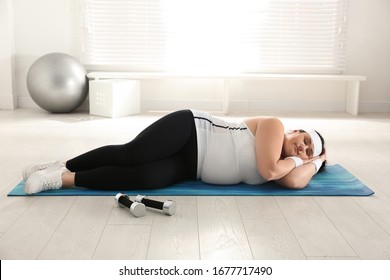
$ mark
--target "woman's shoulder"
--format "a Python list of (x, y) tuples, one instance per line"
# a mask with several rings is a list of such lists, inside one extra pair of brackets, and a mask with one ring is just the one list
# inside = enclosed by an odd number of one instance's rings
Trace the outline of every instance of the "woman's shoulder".
[(245, 119), (244, 121), (247, 126), (252, 132), (255, 136), (259, 126), (268, 127), (272, 127), (276, 129), (280, 129), (284, 130), (284, 127), (282, 122), (279, 118), (271, 116), (257, 116), (259, 117), (254, 117)]

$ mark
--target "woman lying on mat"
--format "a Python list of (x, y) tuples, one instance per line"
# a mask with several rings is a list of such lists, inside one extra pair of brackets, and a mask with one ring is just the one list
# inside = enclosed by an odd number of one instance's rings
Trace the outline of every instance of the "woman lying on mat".
[(136, 138), (127, 144), (106, 146), (95, 149), (65, 162), (34, 163), (23, 170), (26, 193), (32, 194), (47, 190), (73, 186), (104, 190), (119, 190), (159, 188), (186, 180), (200, 180), (206, 183), (227, 185), (240, 183), (259, 184), (272, 180), (283, 186), (290, 188), (304, 188), (310, 180), (324, 165), (326, 158), (323, 138), (315, 130), (294, 130), (286, 133), (282, 121), (273, 117), (257, 117), (234, 123), (217, 118), (205, 112), (190, 110), (182, 110), (164, 116), (141, 132)]

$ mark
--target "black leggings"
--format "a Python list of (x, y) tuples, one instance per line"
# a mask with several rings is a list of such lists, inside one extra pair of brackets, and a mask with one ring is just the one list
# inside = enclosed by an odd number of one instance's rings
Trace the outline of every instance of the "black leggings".
[(70, 171), (75, 172), (75, 185), (81, 187), (104, 190), (120, 189), (121, 190), (142, 189), (159, 188), (186, 180), (196, 179), (197, 167), (197, 141), (196, 130), (193, 115), (190, 110), (183, 110), (166, 115), (148, 127), (129, 143), (122, 145), (111, 145), (98, 148), (67, 161), (66, 166)]

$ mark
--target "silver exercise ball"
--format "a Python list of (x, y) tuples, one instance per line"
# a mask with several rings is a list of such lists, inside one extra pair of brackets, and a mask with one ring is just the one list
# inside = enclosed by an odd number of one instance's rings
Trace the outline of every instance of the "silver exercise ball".
[(80, 106), (85, 99), (88, 93), (88, 83), (85, 69), (81, 63), (73, 57), (69, 55), (61, 53), (50, 53), (39, 58), (32, 64), (27, 74), (27, 88), (31, 97), (37, 105), (46, 110), (53, 113), (68, 113)]

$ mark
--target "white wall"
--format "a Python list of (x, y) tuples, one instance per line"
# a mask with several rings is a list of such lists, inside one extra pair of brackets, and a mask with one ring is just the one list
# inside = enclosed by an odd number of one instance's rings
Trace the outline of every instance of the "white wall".
[(390, 1), (386, 0), (350, 0), (350, 9), (347, 52), (347, 66), (346, 73), (351, 74), (359, 74), (367, 76), (367, 81), (361, 84), (361, 92), (360, 105), (361, 111), (390, 112)]
[(14, 60), (14, 50), (13, 13), (12, 0), (0, 0), (0, 42), (1, 40), (0, 49), (0, 109), (13, 109), (17, 106), (16, 94), (14, 91), (15, 86), (14, 81), (15, 81)]
[[(78, 57), (77, 41), (80, 35), (77, 26), (79, 19), (78, 8), (79, 0), (14, 0), (13, 14), (14, 22), (15, 52), (15, 85), (12, 91), (17, 94), (19, 107), (32, 107), (36, 106), (28, 95), (25, 81), (27, 72), (32, 62), (42, 55), (51, 52), (64, 52)], [(383, 112), (390, 112), (390, 32), (388, 28), (390, 24), (390, 0), (350, 0), (349, 30), (346, 74), (355, 74), (367, 76), (367, 81), (362, 83), (361, 88), (360, 111)], [(235, 81), (231, 83), (232, 110), (267, 111), (271, 110), (306, 111), (320, 110), (325, 111), (342, 111), (345, 105), (345, 84), (338, 82), (331, 83), (323, 82), (296, 82)], [(209, 110), (222, 110), (221, 102), (223, 89), (222, 81), (197, 80), (166, 80), (164, 81), (142, 81), (142, 101), (141, 105), (143, 109), (171, 110), (178, 108), (188, 107)], [(0, 90), (3, 83), (0, 79)], [(1, 3), (7, 0), (0, 0)]]

